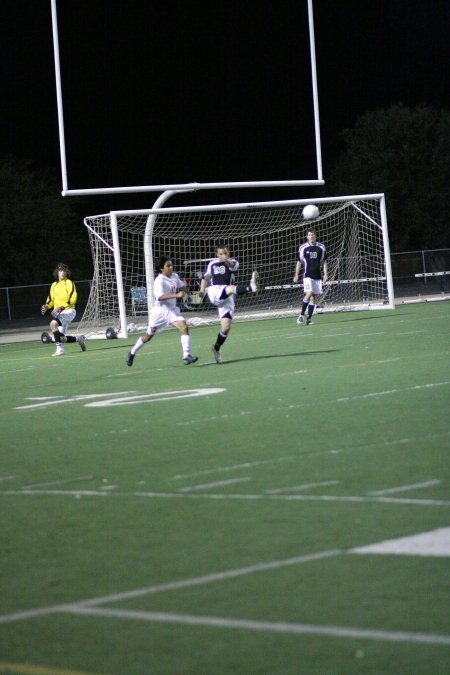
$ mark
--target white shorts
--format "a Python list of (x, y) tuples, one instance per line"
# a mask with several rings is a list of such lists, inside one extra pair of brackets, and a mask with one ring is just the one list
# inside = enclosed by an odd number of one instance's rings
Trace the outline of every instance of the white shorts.
[(171, 308), (164, 306), (155, 306), (150, 310), (147, 332), (152, 335), (157, 329), (166, 328), (176, 322), (186, 321), (177, 307)]
[(315, 295), (320, 295), (322, 292), (322, 280), (318, 279), (312, 279), (306, 276), (303, 280), (303, 287), (304, 293), (310, 292)]
[(59, 328), (59, 332), (64, 335), (65, 335), (68, 327), (70, 323), (74, 320), (76, 316), (76, 311), (74, 307), (69, 309), (65, 309), (58, 317), (61, 324)]
[(220, 320), (227, 314), (233, 317), (235, 306), (235, 298), (234, 294), (227, 296), (223, 299), (220, 298), (224, 290), (227, 286), (225, 285), (214, 285), (208, 287), (207, 290), (209, 301), (218, 308), (218, 315)]

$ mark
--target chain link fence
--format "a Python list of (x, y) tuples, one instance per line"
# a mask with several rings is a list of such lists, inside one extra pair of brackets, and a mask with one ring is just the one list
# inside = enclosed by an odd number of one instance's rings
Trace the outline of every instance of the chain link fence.
[[(450, 272), (450, 249), (443, 249), (423, 250), (395, 253), (391, 253), (391, 259), (394, 287), (395, 298), (450, 293), (450, 275), (433, 276), (416, 278), (414, 274), (424, 274)], [(48, 294), (50, 283), (35, 285), (0, 287), (0, 321), (4, 322), (22, 320), (36, 321), (41, 320), (40, 309)], [(77, 321), (81, 319), (88, 299), (91, 285), (91, 280), (76, 281), (78, 295), (77, 308)]]

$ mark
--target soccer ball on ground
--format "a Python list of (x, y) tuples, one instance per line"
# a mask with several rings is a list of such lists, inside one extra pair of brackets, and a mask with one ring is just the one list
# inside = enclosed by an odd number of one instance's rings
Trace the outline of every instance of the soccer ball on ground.
[(309, 204), (304, 207), (302, 213), (304, 219), (307, 220), (311, 220), (317, 218), (319, 215), (319, 210), (317, 206), (313, 204)]
[(113, 327), (109, 327), (106, 331), (106, 339), (115, 339), (118, 337), (117, 332)]
[(48, 332), (44, 331), (41, 335), (41, 340), (43, 344), (48, 344), (52, 342), (52, 339)]

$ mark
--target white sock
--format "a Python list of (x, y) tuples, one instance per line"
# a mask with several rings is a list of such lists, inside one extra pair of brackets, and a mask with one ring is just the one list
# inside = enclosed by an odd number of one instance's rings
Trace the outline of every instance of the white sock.
[(187, 334), (185, 335), (181, 335), (181, 343), (183, 354), (183, 358), (187, 357), (190, 353), (190, 336), (191, 335)]
[(143, 347), (145, 343), (142, 341), (141, 337), (139, 337), (134, 346), (130, 350), (132, 355), (135, 355), (137, 351), (138, 351)]

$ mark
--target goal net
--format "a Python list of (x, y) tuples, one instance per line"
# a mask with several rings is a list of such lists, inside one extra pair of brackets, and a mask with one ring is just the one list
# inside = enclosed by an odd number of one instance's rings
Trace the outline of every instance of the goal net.
[[(205, 206), (149, 209), (140, 211), (119, 211), (88, 217), (84, 221), (89, 233), (94, 265), (94, 272), (89, 299), (78, 329), (92, 337), (96, 334), (104, 336), (106, 328), (113, 327), (122, 335), (146, 327), (148, 311), (153, 303), (152, 292), (158, 257), (165, 254), (173, 260), (175, 270), (190, 288), (190, 299), (182, 311), (189, 324), (198, 325), (216, 321), (216, 309), (206, 300), (202, 303), (196, 294), (205, 267), (215, 255), (216, 241), (224, 241), (231, 255), (240, 261), (238, 283), (246, 283), (255, 269), (259, 272), (260, 290), (258, 294), (248, 294), (237, 299), (235, 320), (263, 319), (298, 314), (302, 298), (302, 284), (292, 284), (298, 247), (305, 240), (307, 227), (312, 226), (327, 250), (329, 279), (317, 304), (318, 312), (363, 309), (394, 308), (394, 301), (384, 197), (380, 194), (329, 198)], [(302, 216), (302, 208), (312, 201), (319, 207), (319, 217), (306, 222)]]

